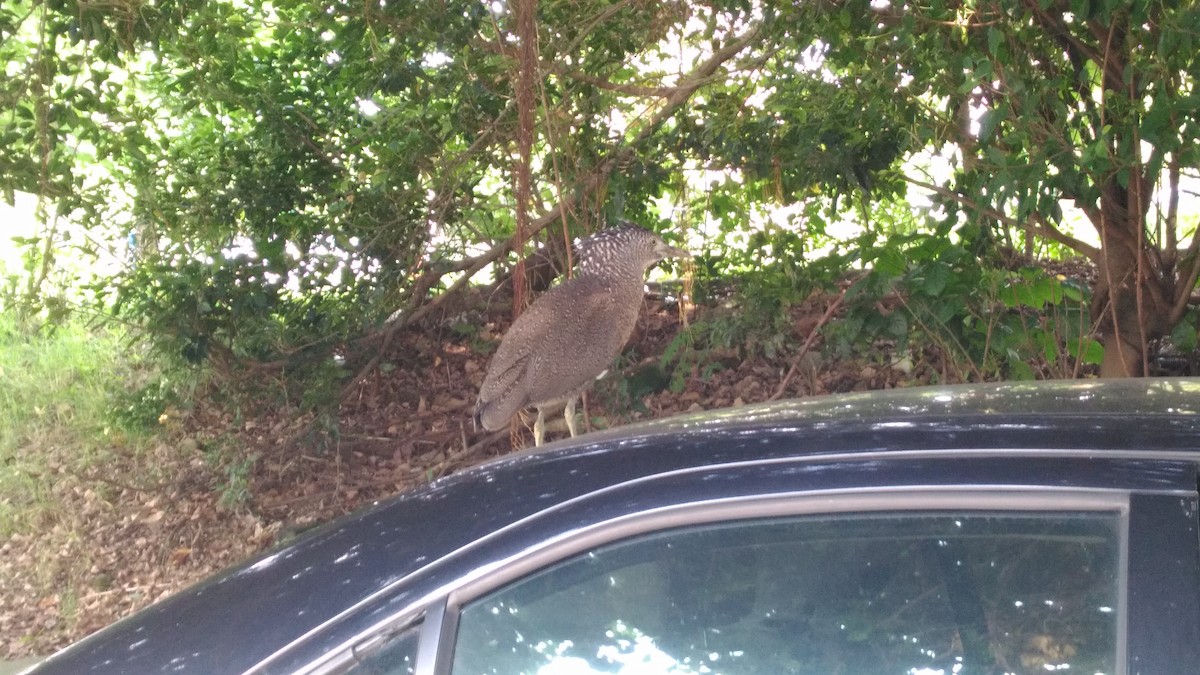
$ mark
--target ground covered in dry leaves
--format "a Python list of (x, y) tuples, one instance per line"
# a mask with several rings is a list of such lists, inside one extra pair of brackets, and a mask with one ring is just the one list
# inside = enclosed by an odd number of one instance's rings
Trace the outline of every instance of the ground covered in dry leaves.
[[(410, 487), (511, 451), (509, 433), (487, 434), (473, 432), (469, 416), (491, 350), (508, 324), (500, 302), (492, 312), (474, 319), (487, 328), (469, 337), (437, 325), (397, 336), (379, 368), (363, 381), (341, 410), (336, 435), (307, 417), (270, 409), (239, 418), (212, 402), (165, 415), (162, 442), (151, 450), (118, 457), (83, 474), (51, 466), (55, 497), (64, 507), (45, 537), (17, 537), (0, 545), (0, 659), (48, 653), (150, 603), (281, 542), (310, 527)], [(776, 358), (749, 357), (738, 349), (712, 353), (685, 373), (682, 391), (674, 392), (661, 381), (633, 392), (628, 382), (658, 370), (639, 367), (656, 361), (681, 328), (677, 311), (649, 299), (630, 347), (618, 365), (624, 378), (611, 375), (597, 384), (586, 402), (590, 421), (612, 426), (686, 411), (755, 403), (777, 396), (797, 397), (952, 380), (934, 354), (896, 360), (885, 354), (866, 361), (829, 363), (818, 355), (819, 341), (801, 358), (800, 347), (818, 327), (837, 294), (819, 294), (792, 310), (792, 336)], [(550, 438), (564, 436), (560, 420)], [(327, 439), (324, 450), (313, 439)], [(519, 434), (529, 444), (528, 430)]]

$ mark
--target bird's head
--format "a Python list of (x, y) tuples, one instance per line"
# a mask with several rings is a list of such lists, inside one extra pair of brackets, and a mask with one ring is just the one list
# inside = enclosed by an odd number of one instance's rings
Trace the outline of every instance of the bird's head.
[(670, 257), (691, 257), (690, 253), (684, 249), (669, 245), (655, 233), (627, 222), (622, 222), (617, 225), (594, 233), (576, 242), (580, 260), (581, 274), (624, 274), (633, 273), (642, 274), (655, 263)]

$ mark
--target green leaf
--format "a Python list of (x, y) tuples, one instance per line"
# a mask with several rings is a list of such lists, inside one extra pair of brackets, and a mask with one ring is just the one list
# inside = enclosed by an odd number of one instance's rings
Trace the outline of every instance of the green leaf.
[(1084, 290), (1074, 283), (1060, 279), (1064, 297), (1068, 300), (1079, 303), (1084, 301)]
[(1000, 48), (1002, 44), (1003, 36), (1000, 30), (993, 26), (989, 26), (987, 30), (987, 38), (988, 52), (995, 57), (1000, 57)]
[(1027, 381), (1035, 379), (1035, 375), (1031, 367), (1023, 361), (1019, 360), (1019, 356), (1014, 353), (1010, 353), (1010, 360), (1008, 364), (1009, 376), (1011, 379), (1019, 381)]
[(905, 256), (898, 248), (892, 247), (888, 247), (883, 250), (875, 262), (874, 269), (886, 278), (895, 278), (901, 276), (905, 271), (907, 264)]
[(949, 267), (942, 265), (931, 265), (925, 273), (925, 283), (922, 285), (926, 295), (937, 296), (942, 294), (953, 275)]
[(1197, 317), (1193, 314), (1185, 317), (1174, 328), (1171, 333), (1171, 340), (1173, 345), (1178, 349), (1185, 352), (1191, 352), (1196, 350), (1198, 345)]

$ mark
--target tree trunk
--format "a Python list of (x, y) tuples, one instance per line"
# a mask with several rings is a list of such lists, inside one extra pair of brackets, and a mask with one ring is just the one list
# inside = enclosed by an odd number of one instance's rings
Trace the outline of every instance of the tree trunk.
[(1103, 248), (1098, 263), (1099, 273), (1093, 296), (1092, 317), (1102, 337), (1104, 356), (1100, 373), (1102, 377), (1137, 377), (1146, 375), (1149, 343), (1167, 334), (1171, 327), (1171, 308), (1173, 303), (1174, 269), (1152, 262), (1158, 259), (1153, 254), (1144, 232), (1141, 218), (1130, 218), (1128, 192), (1111, 187), (1102, 199), (1097, 228), (1101, 233)]
[(1143, 375), (1144, 356), (1143, 331), (1140, 318), (1146, 315), (1138, 308), (1136, 248), (1124, 244), (1129, 244), (1127, 229), (1119, 228), (1112, 217), (1105, 217), (1102, 226), (1104, 244), (1096, 286), (1093, 297), (1092, 316), (1102, 336), (1104, 356), (1100, 371), (1101, 377), (1134, 377)]
[(1143, 371), (1144, 353), (1139, 344), (1132, 344), (1125, 341), (1114, 332), (1110, 331), (1104, 335), (1102, 342), (1104, 349), (1104, 357), (1100, 370), (1100, 377), (1108, 378), (1115, 377), (1137, 377), (1145, 375)]

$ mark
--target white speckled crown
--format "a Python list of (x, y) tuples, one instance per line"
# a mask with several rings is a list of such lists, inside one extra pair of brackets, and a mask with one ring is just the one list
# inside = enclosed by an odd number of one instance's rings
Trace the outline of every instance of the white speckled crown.
[(580, 259), (580, 274), (619, 275), (644, 272), (647, 267), (659, 258), (654, 254), (655, 245), (662, 241), (657, 235), (643, 228), (626, 221), (621, 221), (616, 225), (596, 232), (576, 241), (575, 245)]

